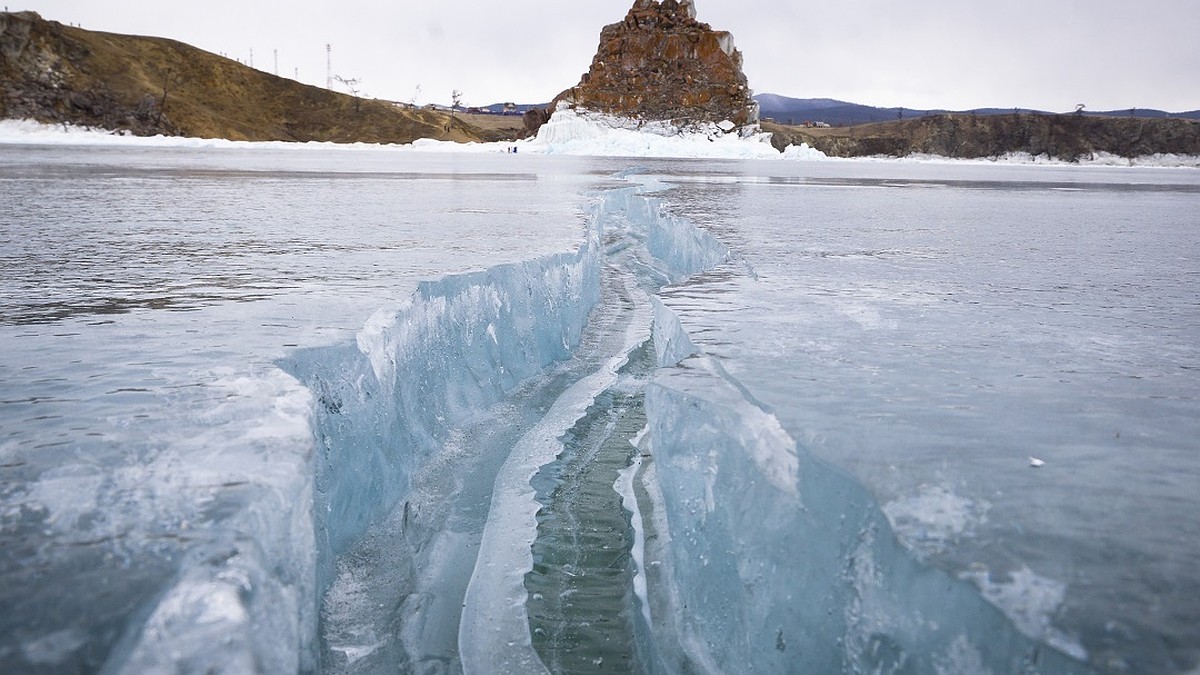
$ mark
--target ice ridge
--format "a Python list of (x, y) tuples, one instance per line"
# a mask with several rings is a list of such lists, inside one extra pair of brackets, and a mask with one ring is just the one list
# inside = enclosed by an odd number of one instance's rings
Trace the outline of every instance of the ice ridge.
[[(464, 612), (459, 637), (464, 672), (547, 672), (532, 644), (525, 589), (527, 573), (533, 569), (531, 547), (536, 536), (538, 503), (530, 479), (563, 450), (563, 436), (618, 378), (617, 372), (627, 363), (632, 351), (648, 339), (652, 314), (649, 293), (672, 279), (680, 279), (723, 260), (728, 249), (710, 235), (663, 211), (661, 200), (644, 195), (661, 187), (652, 180), (627, 175), (639, 187), (607, 191), (594, 212), (594, 221), (601, 224), (611, 273), (618, 277), (620, 299), (631, 305), (626, 326), (614, 336), (615, 353), (601, 359), (602, 363), (562, 393), (539, 421), (517, 443), (497, 478), (479, 556), (464, 602)], [(645, 622), (639, 622), (636, 641), (642, 645), (651, 641)]]
[[(538, 465), (525, 460), (548, 455), (552, 460), (561, 444), (555, 439), (584, 412), (595, 393), (603, 390), (630, 350), (648, 337), (652, 311), (646, 292), (722, 260), (728, 250), (709, 235), (664, 212), (660, 201), (645, 194), (662, 186), (634, 175), (634, 186), (598, 194), (586, 205), (586, 227), (578, 250), (422, 283), (412, 297), (393, 307), (374, 312), (352, 342), (294, 352), (279, 364), (312, 392), (315, 439), (313, 529), (315, 533), (316, 583), (314, 600), (329, 621), (342, 621), (337, 640), (322, 643), (322, 668), (332, 672), (371, 669), (376, 659), (417, 668), (423, 659), (459, 658), (430, 653), (420, 644), (447, 618), (421, 584), (457, 584), (454, 558), (480, 551), (478, 562), (462, 560), (477, 579), (462, 602), (499, 611), (476, 627), (467, 611), (461, 629), (468, 635), (510, 623), (515, 640), (528, 646), (528, 627), (522, 602), (508, 608), (513, 578), (518, 589), (523, 569), (498, 578), (480, 574), (501, 550), (497, 541), (519, 543), (537, 533), (504, 514), (520, 514), (528, 501), (521, 487)], [(484, 532), (482, 548), (471, 549), (452, 522), (457, 516), (429, 516), (437, 499), (421, 491), (434, 488), (448, 498), (481, 486), (483, 468), (473, 476), (453, 475), (479, 463), (457, 459), (462, 455), (497, 453), (485, 444), (512, 443), (511, 468), (499, 470), (487, 525), (501, 533), (498, 540)], [(382, 549), (399, 558), (387, 563), (398, 570), (387, 582), (409, 588), (386, 601), (405, 614), (403, 636), (381, 636), (353, 615), (375, 606), (354, 605), (378, 581), (363, 581), (354, 565)], [(529, 384), (573, 368), (586, 331), (609, 311), (598, 306), (605, 283), (625, 288), (619, 293), (632, 308), (597, 359), (597, 378), (579, 371), (575, 388)], [(523, 423), (506, 410), (532, 406), (513, 401), (545, 394), (539, 386), (559, 399), (534, 405), (542, 419)], [(463, 651), (464, 665), (503, 662), (479, 646)], [(431, 562), (447, 570), (439, 583), (418, 568)], [(527, 651), (510, 662), (534, 668), (537, 656)], [(601, 280), (618, 265), (627, 271), (618, 283)], [(479, 428), (500, 425), (511, 430), (496, 434)]]
[(599, 256), (596, 232), (592, 230), (577, 251), (422, 283), (412, 300), (398, 309), (377, 311), (358, 334), (356, 343), (304, 351), (291, 356), (281, 364), (311, 389), (319, 402), (315, 433), (319, 447), (316, 514), (320, 556), (319, 589), (328, 588), (333, 558), (347, 550), (372, 524), (384, 516), (410, 488), (412, 475), (447, 443), (444, 431), (502, 399), (518, 382), (571, 355), (598, 295)]

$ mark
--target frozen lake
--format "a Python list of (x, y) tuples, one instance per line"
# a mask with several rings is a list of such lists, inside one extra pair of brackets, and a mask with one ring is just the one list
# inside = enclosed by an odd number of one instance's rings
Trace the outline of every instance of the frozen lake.
[[(999, 672), (1025, 665), (1051, 672), (1190, 672), (1199, 665), (1200, 501), (1200, 176), (1193, 170), (898, 163), (616, 159), (403, 153), (384, 149), (52, 147), (0, 145), (0, 671), (135, 672), (161, 668), (326, 672), (463, 671), (724, 671), (750, 663), (762, 671)], [(603, 584), (577, 586), (583, 564), (610, 571)], [(587, 629), (609, 611), (620, 636)]]
[(1200, 606), (1192, 590), (1200, 583), (1196, 486), (1200, 429), (1200, 191), (1193, 172), (964, 166), (824, 167), (783, 164), (762, 170), (671, 177), (681, 187), (667, 197), (671, 209), (703, 225), (742, 254), (737, 262), (664, 294), (695, 341), (776, 415), (799, 445), (868, 486), (902, 539), (925, 560), (975, 582), (1027, 633), (1045, 637), (1113, 672), (1167, 672), (1194, 667), (1200, 654)]

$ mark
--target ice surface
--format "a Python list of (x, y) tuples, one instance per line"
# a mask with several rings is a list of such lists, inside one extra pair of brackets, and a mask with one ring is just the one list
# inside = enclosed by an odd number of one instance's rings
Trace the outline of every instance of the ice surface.
[[(627, 353), (652, 330), (659, 371), (644, 393), (648, 424), (619, 490), (635, 520), (635, 591), (643, 605), (634, 627), (643, 662), (665, 672), (993, 672), (1186, 671), (1197, 662), (1194, 511), (1197, 311), (1194, 173), (1179, 171), (886, 162), (645, 161), (642, 173), (618, 173), (628, 162), (548, 157), (432, 155), (441, 145), (393, 149), (152, 145), (125, 147), (6, 146), (0, 158), (0, 187), (11, 202), (0, 225), (0, 478), (0, 665), (15, 672), (206, 670), (369, 672), (397, 670), (539, 671), (524, 604), (537, 507), (528, 479), (564, 447), (560, 435), (601, 398)], [(563, 145), (596, 131), (564, 129)]]
[[(680, 187), (665, 203), (736, 246), (752, 276), (728, 266), (665, 291), (657, 327), (667, 345), (685, 331), (692, 350), (713, 359), (773, 415), (826, 474), (833, 465), (869, 494), (861, 505), (840, 510), (838, 518), (877, 509), (873, 548), (896, 533), (905, 546), (855, 558), (857, 578), (884, 583), (879, 593), (862, 594), (847, 641), (864, 618), (907, 659), (964, 653), (962, 646), (982, 646), (981, 638), (921, 640), (916, 652), (892, 633), (922, 634), (891, 608), (923, 608), (919, 592), (892, 601), (887, 581), (915, 555), (951, 579), (966, 580), (1016, 628), (1011, 648), (1086, 660), (1088, 669), (1183, 672), (1197, 659), (1196, 608), (1179, 593), (1197, 581), (1183, 560), (1194, 559), (1194, 497), (1181, 478), (1197, 473), (1190, 440), (1197, 432), (1195, 346), (1200, 332), (1194, 230), (1188, 223), (1200, 194), (1194, 174), (1176, 171), (905, 165), (858, 164), (858, 177), (826, 175), (827, 166), (762, 165), (746, 171), (674, 177)], [(708, 509), (708, 485), (728, 472), (717, 458), (705, 463), (680, 449), (684, 460), (657, 465), (666, 485), (686, 483), (684, 519)], [(656, 406), (692, 410), (692, 397), (711, 398), (710, 385), (651, 388), (651, 442), (697, 431), (685, 422), (653, 434)], [(698, 547), (674, 557), (710, 561), (722, 550), (748, 550), (719, 538), (709, 519), (696, 525)], [(933, 621), (974, 630), (972, 620), (942, 615)], [(695, 356), (680, 366), (694, 378), (711, 369), (692, 366)], [(1000, 672), (993, 655), (979, 653), (979, 663)], [(800, 490), (805, 508), (814, 509), (811, 490)], [(732, 534), (750, 530), (730, 515)], [(701, 439), (690, 447), (722, 447), (720, 442)], [(665, 478), (671, 470), (688, 470), (691, 478)], [(680, 547), (678, 521), (671, 523), (673, 542)], [(847, 650), (842, 658), (858, 659), (867, 652)], [(913, 616), (938, 617), (938, 611), (922, 609)], [(955, 608), (972, 606), (955, 595)], [(731, 654), (743, 648), (721, 641)], [(1031, 469), (1030, 456), (1046, 461)]]
[(979, 664), (975, 672), (1018, 672), (1033, 666), (1044, 672), (1088, 672), (1087, 668), (1022, 633), (968, 584), (920, 564), (893, 538), (886, 519), (867, 492), (844, 473), (799, 451), (779, 423), (707, 356), (693, 356), (659, 375), (647, 390), (648, 433), (643, 445), (651, 450), (657, 467), (670, 540), (671, 589), (648, 591), (678, 595), (660, 606), (686, 607), (677, 618), (676, 634), (657, 638), (683, 644), (688, 661), (706, 671), (723, 672), (744, 669), (759, 672), (933, 672), (941, 662)]
[[(498, 365), (513, 372), (495, 386), (520, 378), (526, 353), (537, 362), (566, 353), (573, 337), (569, 327), (510, 342), (500, 332), (535, 315), (565, 317), (575, 308), (576, 335), (585, 313), (577, 251), (587, 238), (580, 201), (597, 179), (572, 161), (549, 158), (460, 164), (453, 158), (412, 158), (366, 150), (320, 152), (270, 148), (160, 149), (139, 145), (138, 149), (6, 146), (0, 158), (5, 214), (0, 224), (0, 253), (6, 273), (0, 281), (0, 474), (0, 607), (0, 670), (17, 672), (96, 670), (135, 672), (174, 667), (235, 670), (248, 663), (277, 673), (317, 669), (319, 590), (332, 574), (316, 552), (354, 524), (317, 528), (313, 505), (333, 503), (322, 490), (318, 414), (341, 405), (320, 387), (308, 388), (276, 364), (321, 349), (374, 380), (375, 370), (354, 337), (378, 307), (402, 305), (405, 297), (448, 309), (440, 320), (426, 313), (421, 329), (493, 344)], [(387, 323), (377, 319), (363, 339), (369, 351), (387, 346)], [(499, 300), (489, 314), (475, 314), (454, 298)], [(447, 395), (447, 405), (470, 406), (471, 392), (461, 388)], [(492, 267), (445, 283), (421, 286), (420, 280)], [(537, 287), (550, 294), (535, 311), (528, 293)], [(510, 285), (511, 298), (493, 288), (497, 278)]]

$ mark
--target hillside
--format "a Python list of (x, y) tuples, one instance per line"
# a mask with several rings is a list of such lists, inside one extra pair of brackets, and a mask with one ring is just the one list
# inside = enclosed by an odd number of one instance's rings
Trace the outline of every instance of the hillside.
[(763, 122), (763, 129), (773, 133), (772, 141), (778, 149), (803, 142), (831, 156), (850, 157), (879, 155), (900, 156), (927, 154), (956, 158), (994, 157), (1019, 152), (1075, 161), (1101, 152), (1126, 157), (1134, 157), (1164, 153), (1200, 155), (1200, 121), (1184, 119), (1126, 118), (1028, 113), (994, 115), (944, 114), (849, 127), (809, 128)]
[(268, 74), (223, 57), (169, 39), (94, 32), (45, 20), (34, 12), (0, 13), (0, 118), (30, 118), (49, 123), (67, 123), (147, 135), (157, 134), (259, 141), (265, 140), (406, 143), (423, 137), (457, 141), (491, 140), (508, 135), (484, 130), (446, 112), (408, 108), (382, 101), (361, 99)]

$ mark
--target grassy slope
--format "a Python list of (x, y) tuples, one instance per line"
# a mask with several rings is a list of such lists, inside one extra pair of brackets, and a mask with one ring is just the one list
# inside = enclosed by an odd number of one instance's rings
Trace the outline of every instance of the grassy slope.
[(496, 114), (460, 113), (456, 115), (475, 128), (484, 141), (505, 141), (514, 140), (522, 136), (526, 132), (523, 116), (519, 114), (502, 115)]
[[(25, 95), (52, 103), (41, 106), (35, 116), (51, 122), (65, 121), (93, 126), (130, 128), (137, 133), (163, 132), (194, 137), (245, 140), (273, 140), (404, 143), (420, 138), (467, 141), (496, 136), (445, 112), (406, 108), (382, 101), (358, 99), (255, 70), (232, 60), (168, 39), (96, 32), (66, 26), (27, 13), (5, 15), (11, 25), (26, 20), (31, 24), (23, 39), (8, 39), (11, 53), (15, 42), (19, 48), (17, 55), (8, 54), (3, 75)], [(122, 116), (131, 123), (113, 123), (113, 106), (129, 113)], [(42, 72), (51, 71), (58, 87), (39, 81)], [(105, 115), (95, 112), (103, 106)]]

